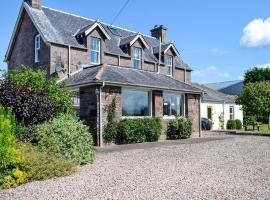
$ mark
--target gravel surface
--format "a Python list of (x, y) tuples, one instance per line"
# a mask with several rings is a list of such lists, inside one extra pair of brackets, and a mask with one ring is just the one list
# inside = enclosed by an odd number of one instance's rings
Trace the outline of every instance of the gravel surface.
[[(270, 137), (242, 136), (226, 136), (225, 139), (211, 140), (196, 143), (192, 142), (183, 144), (171, 143), (157, 147), (116, 151), (109, 153), (98, 151), (95, 164), (85, 166), (80, 168), (79, 172), (71, 176), (45, 181), (28, 183), (15, 189), (11, 189), (6, 191), (0, 191), (0, 198), (13, 200), (18, 199), (26, 200), (31, 199), (70, 199), (74, 200), (81, 199), (190, 199), (268, 199), (270, 196)], [(190, 139), (191, 142), (197, 139)]]

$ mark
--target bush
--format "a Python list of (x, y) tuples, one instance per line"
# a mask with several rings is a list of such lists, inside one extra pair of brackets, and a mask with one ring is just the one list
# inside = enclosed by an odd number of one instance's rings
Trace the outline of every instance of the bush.
[(27, 67), (22, 67), (18, 70), (12, 71), (10, 71), (6, 74), (7, 78), (11, 83), (17, 87), (25, 87), (32, 91), (34, 91), (46, 94), (55, 104), (56, 107), (59, 113), (67, 113), (72, 114), (74, 113), (73, 108), (71, 102), (71, 93), (66, 89), (65, 88), (63, 84), (58, 84), (56, 78), (53, 78), (47, 79), (46, 75), (46, 71), (39, 70), (34, 72), (31, 68)]
[(92, 136), (89, 132), (87, 127), (82, 122), (78, 122), (72, 115), (66, 114), (62, 114), (56, 118), (55, 118), (50, 121), (43, 124), (37, 126), (36, 133), (36, 138), (38, 145), (42, 150), (50, 152), (56, 155), (60, 155), (64, 158), (73, 160), (81, 164), (90, 163), (88, 162), (93, 162), (94, 158), (94, 150)]
[(232, 130), (232, 129), (236, 129), (236, 124), (235, 120), (228, 120), (227, 123), (227, 129)]
[(50, 119), (55, 116), (57, 112), (57, 108), (55, 105), (54, 101), (51, 100), (46, 93), (36, 91), (30, 89), (26, 86), (17, 86), (11, 83), (10, 81), (6, 80), (0, 86), (0, 104), (6, 107), (11, 107), (14, 114), (15, 114), (16, 118), (19, 122), (23, 122), (27, 126), (34, 124), (41, 123), (45, 121)]
[(241, 130), (242, 128), (242, 124), (241, 120), (237, 119), (235, 120), (236, 128), (237, 130)]
[(28, 143), (21, 145), (21, 151), (23, 152), (27, 166), (28, 171), (31, 176), (31, 180), (44, 180), (57, 177), (66, 176), (72, 174), (76, 169), (77, 163), (71, 160), (63, 158), (53, 154), (53, 153), (46, 151), (41, 151), (36, 147), (35, 147)]
[(141, 119), (125, 119), (119, 122), (117, 134), (116, 138), (116, 142), (122, 144), (138, 143), (147, 142), (157, 141), (161, 133), (162, 127), (160, 120), (157, 118), (145, 118)]
[(177, 118), (173, 120), (168, 123), (167, 134), (167, 139), (185, 139), (190, 137), (192, 132), (192, 124), (191, 120), (187, 119), (188, 118), (177, 117)]

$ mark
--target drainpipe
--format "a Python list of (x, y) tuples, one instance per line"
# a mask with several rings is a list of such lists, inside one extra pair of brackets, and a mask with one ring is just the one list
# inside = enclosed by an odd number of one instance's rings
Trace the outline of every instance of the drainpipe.
[(223, 118), (224, 124), (223, 125), (223, 129), (225, 129), (225, 101), (223, 101)]
[(102, 82), (102, 84), (99, 88), (99, 121), (100, 123), (99, 130), (100, 128), (99, 133), (99, 146), (102, 147), (103, 145), (103, 130), (102, 115), (102, 88), (104, 88), (105, 84), (105, 82)]
[(121, 64), (121, 58), (119, 54), (118, 56), (118, 66), (122, 65)]
[(71, 58), (70, 57), (71, 46), (69, 44), (68, 49), (68, 78), (70, 75), (70, 65), (71, 61), (70, 63)]
[(160, 68), (161, 58), (161, 36), (159, 39), (159, 57), (157, 70), (158, 74), (160, 72)]
[(199, 137), (201, 137), (202, 126), (201, 121), (201, 102), (203, 101), (201, 101), (203, 94), (204, 93), (202, 93), (199, 98)]

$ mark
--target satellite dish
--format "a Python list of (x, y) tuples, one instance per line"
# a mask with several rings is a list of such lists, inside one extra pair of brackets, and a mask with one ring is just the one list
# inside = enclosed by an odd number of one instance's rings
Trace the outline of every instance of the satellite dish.
[(63, 72), (63, 68), (62, 68), (61, 64), (57, 63), (55, 66), (55, 72), (58, 73)]

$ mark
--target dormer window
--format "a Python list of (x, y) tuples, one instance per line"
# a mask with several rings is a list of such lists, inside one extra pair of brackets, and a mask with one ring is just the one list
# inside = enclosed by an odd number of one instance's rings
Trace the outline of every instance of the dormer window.
[(133, 49), (133, 68), (137, 69), (141, 69), (141, 49), (136, 47)]
[(41, 40), (41, 36), (40, 35), (36, 35), (35, 38), (35, 63), (39, 63), (40, 61), (40, 54)]
[(168, 55), (166, 56), (165, 57), (165, 63), (167, 70), (167, 74), (168, 76), (172, 76), (173, 72), (173, 56)]
[(93, 37), (91, 37), (91, 56), (90, 54), (91, 58), (90, 57), (91, 61), (91, 64), (100, 64), (100, 46), (101, 42), (99, 38)]

